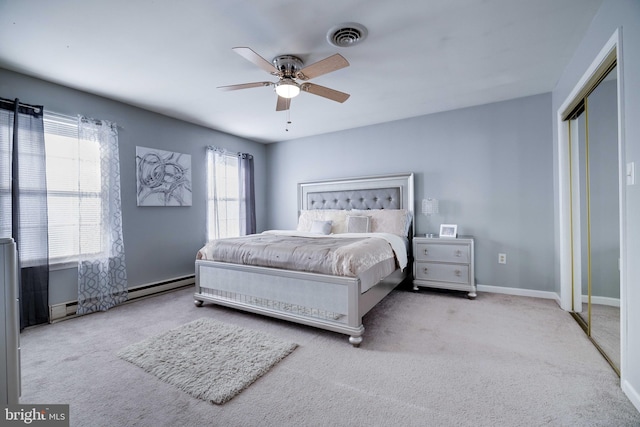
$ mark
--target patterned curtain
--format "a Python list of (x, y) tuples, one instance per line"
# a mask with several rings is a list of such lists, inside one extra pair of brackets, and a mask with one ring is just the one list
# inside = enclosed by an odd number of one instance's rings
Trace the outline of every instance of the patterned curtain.
[[(79, 137), (81, 141), (92, 141), (99, 144), (101, 161), (100, 170), (101, 190), (96, 203), (96, 197), (81, 199), (79, 209), (81, 219), (84, 211), (99, 208), (101, 220), (98, 233), (93, 227), (80, 226), (80, 255), (78, 265), (78, 314), (85, 314), (97, 311), (104, 311), (127, 300), (127, 280), (122, 229), (119, 155), (117, 125), (104, 120), (95, 120), (79, 116), (78, 123)], [(90, 239), (100, 239), (100, 253), (84, 253), (82, 244)], [(80, 168), (80, 176), (84, 176), (91, 171), (83, 171), (81, 163)], [(82, 193), (82, 180), (79, 186)]]
[(20, 317), (20, 328), (48, 322), (49, 318), (48, 298), (49, 272), (47, 197), (43, 110), (43, 106), (33, 106), (21, 103), (17, 100), (0, 99), (0, 237), (13, 237), (18, 248)]

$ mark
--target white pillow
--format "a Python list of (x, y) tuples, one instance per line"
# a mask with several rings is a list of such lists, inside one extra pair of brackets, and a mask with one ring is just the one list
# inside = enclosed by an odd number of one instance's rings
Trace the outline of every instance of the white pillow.
[(368, 233), (370, 230), (370, 220), (369, 216), (359, 215), (348, 215), (347, 218), (347, 230), (346, 228), (347, 233)]
[(322, 234), (326, 235), (331, 234), (332, 222), (333, 221), (330, 221), (314, 220), (311, 227), (310, 231), (311, 233)]
[(380, 232), (389, 233), (405, 237), (408, 235), (409, 228), (411, 224), (411, 213), (404, 209), (373, 209), (371, 210), (350, 210), (351, 213), (359, 215), (368, 215), (371, 219), (371, 224), (370, 226), (371, 232)]
[(313, 223), (313, 221), (322, 219), (320, 215), (321, 212), (318, 210), (302, 210), (298, 219), (297, 231), (309, 232)]
[(319, 209), (315, 210), (301, 210), (296, 230), (299, 231), (310, 232), (314, 220), (327, 221), (332, 221), (332, 233), (344, 233), (346, 229), (346, 219), (347, 211), (341, 210), (324, 210)]

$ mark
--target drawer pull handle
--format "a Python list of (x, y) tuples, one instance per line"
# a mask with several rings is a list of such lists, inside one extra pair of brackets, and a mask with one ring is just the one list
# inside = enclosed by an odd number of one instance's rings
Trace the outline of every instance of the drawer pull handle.
[(424, 255), (428, 255), (428, 249), (425, 248), (424, 251)]
[(456, 257), (461, 257), (462, 255), (462, 251), (460, 250), (456, 250), (454, 253)]
[(454, 270), (456, 271), (454, 272), (457, 277), (460, 277), (461, 275), (461, 270), (457, 269), (458, 270)]
[(428, 268), (424, 267), (426, 268), (423, 268), (423, 270), (424, 274), (428, 274)]

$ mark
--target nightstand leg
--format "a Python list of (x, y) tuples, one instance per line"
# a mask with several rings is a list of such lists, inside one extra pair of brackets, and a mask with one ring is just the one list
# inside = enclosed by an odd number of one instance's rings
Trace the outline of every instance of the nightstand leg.
[(363, 340), (364, 339), (360, 336), (350, 336), (349, 338), (349, 342), (351, 343), (353, 347), (359, 347), (359, 346)]
[(475, 299), (477, 297), (477, 293), (476, 291), (477, 289), (475, 285), (474, 285), (472, 289), (468, 294), (468, 298), (471, 299)]

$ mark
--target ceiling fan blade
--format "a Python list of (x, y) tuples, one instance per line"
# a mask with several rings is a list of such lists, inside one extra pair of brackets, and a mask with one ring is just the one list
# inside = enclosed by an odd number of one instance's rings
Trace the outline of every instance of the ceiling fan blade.
[(301, 90), (316, 95), (338, 102), (342, 103), (346, 101), (350, 96), (349, 94), (315, 84), (311, 83), (305, 83), (301, 85)]
[(336, 54), (305, 67), (296, 73), (296, 78), (303, 80), (307, 80), (341, 69), (350, 65), (348, 61), (344, 57), (339, 54)]
[(231, 49), (240, 55), (246, 59), (264, 70), (269, 73), (273, 75), (279, 75), (279, 73), (275, 66), (250, 48), (246, 47), (235, 47)]
[(224, 91), (230, 91), (242, 89), (243, 89), (266, 86), (270, 86), (274, 83), (270, 82), (255, 82), (251, 83), (240, 84), (224, 86), (216, 87)]
[(276, 107), (276, 111), (284, 111), (289, 110), (291, 102), (291, 98), (286, 98), (278, 96)]

